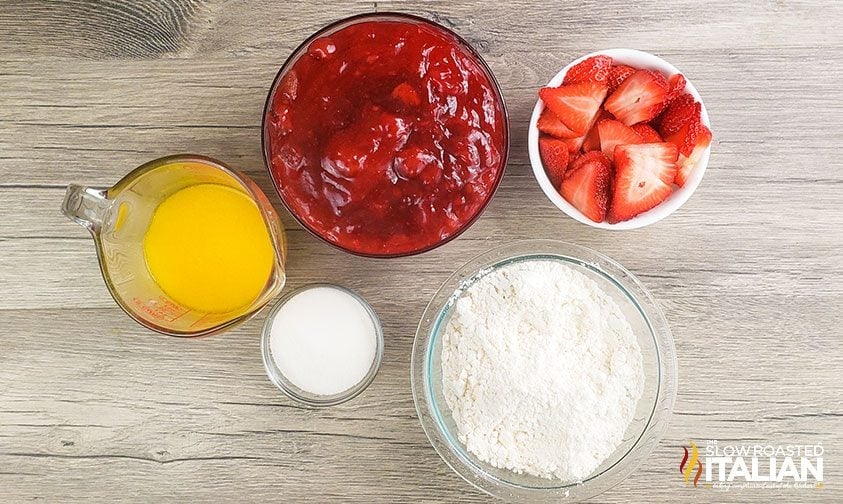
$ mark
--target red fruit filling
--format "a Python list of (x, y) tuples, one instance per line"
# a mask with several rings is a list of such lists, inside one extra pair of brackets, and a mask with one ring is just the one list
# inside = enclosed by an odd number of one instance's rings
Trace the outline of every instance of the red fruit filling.
[(271, 176), (283, 200), (300, 222), (319, 236), (347, 250), (361, 254), (383, 256), (407, 254), (429, 249), (463, 230), (484, 208), (503, 172), (507, 142), (506, 122), (502, 101), (483, 63), (451, 33), (427, 23), (407, 21), (361, 21), (313, 41), (285, 73), (272, 98), (265, 119), (265, 139)]

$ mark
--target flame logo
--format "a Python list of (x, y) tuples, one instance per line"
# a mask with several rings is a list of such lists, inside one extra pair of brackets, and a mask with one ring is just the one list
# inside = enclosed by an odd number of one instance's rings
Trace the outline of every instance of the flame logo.
[(697, 445), (692, 441), (690, 441), (691, 450), (689, 459), (689, 452), (687, 448), (683, 446), (684, 454), (679, 467), (681, 475), (683, 474), (685, 483), (689, 482), (692, 472), (696, 466), (696, 473), (693, 480), (693, 485), (696, 487), (703, 471), (703, 465), (699, 458), (699, 453)]

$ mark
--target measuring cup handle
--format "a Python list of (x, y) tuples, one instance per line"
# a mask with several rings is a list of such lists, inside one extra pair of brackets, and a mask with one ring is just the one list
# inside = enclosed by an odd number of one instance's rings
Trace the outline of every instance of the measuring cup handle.
[(106, 195), (107, 189), (98, 189), (72, 184), (67, 187), (66, 194), (62, 206), (62, 213), (70, 219), (82, 226), (93, 232), (98, 232), (101, 228), (106, 213), (110, 206), (111, 202)]

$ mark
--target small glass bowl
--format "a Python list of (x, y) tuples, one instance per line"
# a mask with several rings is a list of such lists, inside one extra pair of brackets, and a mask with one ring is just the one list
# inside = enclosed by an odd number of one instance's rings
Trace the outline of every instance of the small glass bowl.
[[(624, 481), (652, 451), (667, 427), (677, 392), (677, 365), (673, 339), (663, 313), (649, 292), (631, 273), (609, 257), (585, 247), (554, 240), (527, 240), (495, 248), (473, 259), (454, 273), (437, 291), (423, 314), (415, 338), (411, 362), (411, 379), (414, 401), (421, 425), (434, 448), (448, 466), (469, 483), (487, 494), (513, 502), (575, 502), (593, 497)], [(643, 394), (621, 444), (589, 477), (577, 482), (565, 482), (532, 476), (494, 467), (471, 454), (458, 439), (458, 431), (442, 392), (441, 347), (441, 331), (447, 324), (453, 305), (463, 289), (493, 269), (518, 261), (538, 259), (559, 261), (589, 277), (617, 302), (632, 327), (641, 348), (645, 379)]]
[[(378, 316), (368, 302), (354, 291), (335, 284), (318, 283), (308, 285), (295, 290), (287, 294), (274, 304), (268, 313), (263, 326), (261, 337), (261, 348), (262, 358), (266, 373), (271, 382), (286, 395), (292, 399), (307, 406), (316, 407), (334, 406), (345, 402), (355, 397), (368, 387), (376, 376), (382, 361), (384, 343), (382, 327)], [(362, 380), (350, 388), (340, 393), (329, 395), (323, 395), (315, 394), (300, 388), (287, 379), (275, 363), (272, 357), (270, 341), (270, 333), (275, 316), (285, 303), (298, 294), (317, 287), (325, 287), (339, 290), (352, 296), (366, 309), (374, 325), (376, 332), (376, 350), (375, 357), (369, 370)]]

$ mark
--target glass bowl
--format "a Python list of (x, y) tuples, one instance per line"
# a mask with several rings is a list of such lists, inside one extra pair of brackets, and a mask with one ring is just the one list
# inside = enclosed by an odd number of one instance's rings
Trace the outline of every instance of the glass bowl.
[[(374, 258), (388, 258), (412, 256), (435, 249), (451, 241), (467, 230), (482, 215), (498, 188), (505, 172), (510, 148), (510, 131), (509, 118), (505, 101), (498, 82), (491, 69), (478, 52), (464, 39), (449, 28), (419, 16), (401, 13), (383, 12), (354, 15), (329, 24), (312, 34), (295, 49), (276, 74), (265, 103), (262, 122), (262, 151), (267, 172), (284, 206), (302, 227), (319, 239), (340, 250), (355, 255)], [(420, 247), (413, 250), (393, 253), (370, 253), (353, 250), (329, 239), (324, 233), (308, 224), (293, 208), (286, 200), (280, 184), (273, 172), (272, 167), (268, 124), (275, 96), (283, 79), (301, 57), (306, 54), (312, 42), (322, 37), (326, 37), (354, 24), (373, 21), (389, 22), (394, 21), (427, 25), (450, 36), (471, 55), (487, 77), (495, 94), (494, 103), (500, 110), (503, 121), (503, 140), (501, 159), (501, 167), (485, 200), (472, 217), (461, 223), (458, 229), (446, 237), (426, 246)]]
[[(554, 240), (528, 240), (505, 245), (482, 254), (461, 267), (438, 289), (424, 312), (415, 337), (411, 363), (411, 376), (413, 396), (420, 422), (430, 442), (448, 466), (468, 482), (485, 493), (511, 501), (526, 502), (573, 502), (593, 497), (620, 483), (651, 453), (665, 430), (672, 410), (677, 390), (677, 366), (673, 339), (664, 316), (651, 294), (631, 273), (609, 257), (585, 247)], [(458, 441), (457, 429), (442, 392), (441, 347), (440, 331), (446, 325), (460, 289), (466, 287), (491, 270), (513, 262), (532, 259), (546, 259), (560, 261), (591, 278), (617, 302), (632, 327), (641, 348), (645, 379), (643, 394), (621, 444), (589, 477), (577, 482), (565, 482), (518, 474), (483, 463)]]
[[(267, 376), (275, 386), (290, 398), (302, 404), (313, 407), (334, 406), (350, 400), (360, 394), (371, 384), (378, 372), (383, 358), (384, 343), (382, 326), (377, 314), (368, 302), (354, 291), (338, 285), (323, 283), (318, 283), (305, 286), (290, 292), (273, 305), (266, 317), (261, 334), (261, 354)], [(276, 315), (286, 302), (302, 292), (319, 287), (326, 287), (338, 290), (350, 295), (368, 312), (376, 331), (376, 340), (375, 357), (366, 375), (355, 385), (339, 393), (330, 395), (321, 395), (312, 393), (297, 386), (285, 376), (276, 364), (272, 356), (271, 343), (271, 330)]]

